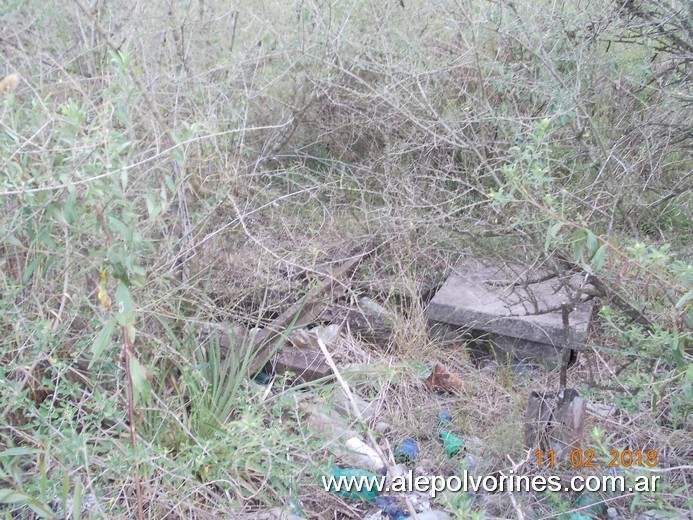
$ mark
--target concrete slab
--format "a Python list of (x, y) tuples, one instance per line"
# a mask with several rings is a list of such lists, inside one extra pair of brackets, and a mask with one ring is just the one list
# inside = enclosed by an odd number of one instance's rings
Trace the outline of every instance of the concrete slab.
[(541, 343), (494, 333), (486, 333), (484, 338), (488, 345), (492, 348), (496, 355), (498, 362), (503, 362), (503, 357), (510, 356), (521, 361), (528, 361), (533, 365), (539, 365), (551, 370), (560, 366), (562, 359), (563, 347), (553, 345), (545, 343)]
[[(564, 335), (562, 314), (560, 310), (561, 303), (569, 303), (569, 296), (558, 279), (548, 279), (548, 272), (509, 264), (502, 265), (492, 261), (469, 259), (460, 264), (432, 300), (428, 309), (428, 316), (433, 320), (556, 347), (580, 348), (585, 340), (593, 303), (581, 303), (569, 316), (569, 331)], [(575, 274), (569, 281), (573, 287), (579, 287), (582, 277)]]

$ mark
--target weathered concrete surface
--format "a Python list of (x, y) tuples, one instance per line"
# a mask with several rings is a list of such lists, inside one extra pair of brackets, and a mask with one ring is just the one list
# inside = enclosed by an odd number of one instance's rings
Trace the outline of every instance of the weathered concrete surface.
[(525, 443), (528, 450), (538, 448), (545, 451), (554, 450), (556, 458), (560, 456), (563, 460), (568, 458), (574, 449), (580, 449), (584, 434), (584, 421), (587, 402), (575, 389), (566, 389), (563, 394), (530, 392), (525, 421)]
[(277, 351), (270, 361), (270, 367), (271, 373), (278, 374), (291, 373), (295, 375), (293, 381), (296, 383), (306, 383), (327, 377), (332, 375), (332, 370), (326, 362), (324, 356), (321, 351), (307, 350), (302, 350), (289, 345), (285, 345)]
[(508, 355), (519, 360), (530, 360), (543, 366), (548, 369), (553, 369), (561, 365), (563, 347), (521, 339), (493, 333), (488, 333), (484, 339), (489, 342), (497, 357), (501, 357), (496, 361), (503, 362), (504, 355)]
[[(569, 297), (558, 279), (546, 279), (546, 273), (515, 266), (507, 266), (479, 260), (467, 260), (456, 269), (430, 303), (427, 315), (433, 320), (555, 347), (579, 348), (585, 340), (592, 308), (592, 303), (583, 303), (570, 313), (568, 332), (564, 334), (563, 320), (560, 305), (569, 302)], [(580, 287), (581, 276), (576, 275), (569, 281), (573, 287)]]

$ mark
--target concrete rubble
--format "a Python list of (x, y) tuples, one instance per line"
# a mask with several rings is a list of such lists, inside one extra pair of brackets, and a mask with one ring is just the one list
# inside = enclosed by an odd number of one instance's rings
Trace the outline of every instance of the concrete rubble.
[(545, 270), (500, 263), (488, 260), (468, 259), (459, 265), (434, 297), (428, 308), (428, 317), (434, 323), (442, 323), (484, 333), (497, 353), (510, 354), (519, 359), (527, 359), (553, 367), (559, 362), (563, 348), (579, 349), (585, 341), (592, 311), (592, 303), (581, 300), (568, 314), (568, 329), (564, 330), (563, 310), (562, 305), (571, 303), (571, 297), (584, 285), (585, 275), (576, 274), (560, 279), (552, 276)]

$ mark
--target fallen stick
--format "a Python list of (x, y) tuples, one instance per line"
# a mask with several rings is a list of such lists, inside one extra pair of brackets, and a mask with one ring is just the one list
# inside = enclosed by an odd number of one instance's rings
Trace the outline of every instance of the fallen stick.
[[(350, 406), (351, 413), (355, 420), (359, 422), (363, 425), (368, 440), (371, 446), (386, 466), (391, 475), (394, 475), (394, 468), (380, 447), (367, 424), (365, 422), (354, 397), (348, 384), (342, 376), (326, 346), (322, 339), (318, 338), (317, 342), (328, 364), (332, 370)], [(413, 520), (418, 520), (418, 516), (409, 498), (405, 495), (405, 502), (408, 510)]]

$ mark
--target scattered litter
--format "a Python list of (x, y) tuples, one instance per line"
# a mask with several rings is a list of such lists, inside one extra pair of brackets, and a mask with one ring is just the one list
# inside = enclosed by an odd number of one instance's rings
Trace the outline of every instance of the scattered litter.
[(357, 467), (371, 470), (376, 472), (385, 466), (385, 464), (375, 450), (363, 442), (360, 438), (355, 436), (350, 438), (346, 442), (346, 447), (353, 453), (349, 453), (351, 461), (350, 463)]
[(395, 477), (400, 477), (406, 474), (407, 474), (407, 468), (402, 464), (397, 464), (393, 466), (392, 465), (391, 472), (388, 474), (391, 479)]
[(437, 425), (439, 429), (439, 438), (441, 439), (442, 443), (448, 457), (452, 457), (464, 450), (464, 442), (454, 434), (447, 430), (452, 426), (452, 415), (447, 411), (439, 411)]
[(422, 512), (416, 514), (419, 520), (452, 520), (453, 517), (449, 515), (449, 514), (439, 510), (431, 510)]
[(358, 435), (358, 433), (348, 427), (348, 423), (343, 417), (336, 412), (316, 405), (303, 402), (299, 404), (299, 410), (306, 415), (307, 424), (310, 430), (314, 433), (329, 439), (339, 439), (337, 438), (347, 439)]
[(450, 412), (445, 410), (443, 410), (438, 413), (438, 426), (442, 426), (453, 423), (452, 422), (452, 416)]
[(448, 457), (452, 457), (457, 454), (464, 450), (464, 442), (460, 438), (453, 434), (444, 430), (440, 430), (439, 436), (443, 444), (445, 450)]
[(401, 518), (405, 518), (409, 515), (400, 504), (400, 500), (396, 497), (392, 496), (378, 496), (371, 502), (382, 510), (380, 512), (380, 518), (384, 517), (393, 520), (397, 520)]
[(590, 520), (593, 518), (601, 518), (607, 509), (602, 497), (599, 493), (591, 492), (584, 492), (575, 500), (574, 507), (581, 510), (571, 513), (569, 516), (569, 520)]
[[(375, 402), (369, 402), (357, 396), (354, 396), (354, 400), (360, 413), (359, 418), (361, 420), (369, 420), (374, 416), (376, 407)], [(337, 398), (334, 404), (334, 408), (336, 412), (345, 417), (352, 417), (353, 412), (351, 408), (350, 400), (343, 393), (340, 393), (341, 399)]]
[[(328, 491), (347, 499), (359, 500), (368, 502), (373, 500), (377, 496), (378, 492), (375, 486), (362, 486), (358, 491), (353, 487), (348, 491), (343, 488), (337, 490), (331, 485)], [(329, 484), (337, 483), (342, 476), (348, 479), (360, 479), (363, 481), (375, 482), (376, 475), (368, 471), (354, 468), (341, 468), (335, 465), (331, 471), (331, 475), (335, 480)], [(322, 485), (322, 478), (319, 478), (319, 484)]]
[(271, 379), (270, 375), (264, 372), (259, 372), (253, 379), (255, 382), (259, 384), (264, 386), (268, 385)]
[(434, 368), (431, 374), (425, 381), (430, 390), (437, 392), (461, 393), (465, 392), (463, 380), (440, 363), (437, 363)]
[(288, 339), (292, 345), (300, 349), (319, 349), (318, 339), (322, 339), (325, 344), (329, 346), (335, 342), (339, 336), (341, 329), (339, 325), (335, 324), (331, 324), (327, 326), (317, 326), (311, 329), (303, 328), (298, 328), (294, 330), (289, 334)]
[(410, 438), (406, 438), (395, 448), (394, 453), (395, 460), (398, 462), (403, 462), (412, 461), (416, 459), (419, 453), (419, 445), (415, 440)]

